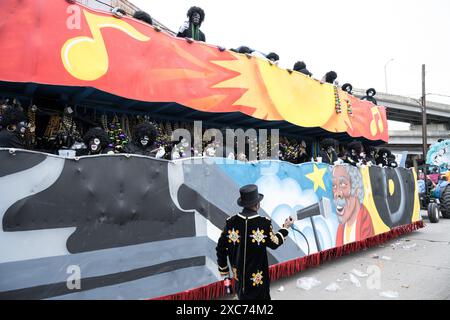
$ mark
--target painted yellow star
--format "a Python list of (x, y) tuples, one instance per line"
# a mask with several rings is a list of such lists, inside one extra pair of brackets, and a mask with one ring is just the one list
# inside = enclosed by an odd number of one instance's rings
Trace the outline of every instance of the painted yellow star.
[(325, 185), (323, 179), (323, 177), (326, 172), (327, 168), (319, 169), (314, 163), (313, 172), (305, 176), (313, 182), (314, 182), (314, 191), (318, 191), (317, 190), (319, 187), (326, 191)]

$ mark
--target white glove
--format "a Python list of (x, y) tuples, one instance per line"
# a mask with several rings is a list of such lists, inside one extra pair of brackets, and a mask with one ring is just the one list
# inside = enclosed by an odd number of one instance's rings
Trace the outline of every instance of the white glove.
[(160, 159), (166, 154), (164, 147), (161, 146), (158, 151), (155, 157), (155, 158)]
[(184, 23), (180, 28), (179, 33), (182, 33), (189, 28), (189, 21), (185, 21)]
[(180, 159), (180, 153), (176, 151), (172, 153), (172, 160), (175, 160)]

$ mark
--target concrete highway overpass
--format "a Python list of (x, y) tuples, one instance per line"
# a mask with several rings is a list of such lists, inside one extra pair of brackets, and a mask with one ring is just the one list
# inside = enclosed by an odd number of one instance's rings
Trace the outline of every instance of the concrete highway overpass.
[[(390, 137), (388, 147), (393, 151), (408, 151), (409, 154), (416, 155), (422, 154), (422, 112), (421, 101), (413, 98), (390, 94), (382, 93), (378, 93), (375, 97), (380, 105), (387, 106), (387, 116), (389, 120), (404, 122), (410, 124), (410, 130), (389, 130)], [(439, 139), (450, 139), (450, 105), (427, 101), (427, 139), (428, 144), (433, 144)], [(362, 90), (358, 89), (354, 93), (357, 97), (362, 97), (366, 93)]]

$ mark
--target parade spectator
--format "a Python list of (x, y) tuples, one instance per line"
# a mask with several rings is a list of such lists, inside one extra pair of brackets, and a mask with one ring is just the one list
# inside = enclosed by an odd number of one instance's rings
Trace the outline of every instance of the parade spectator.
[(425, 173), (424, 175), (423, 170), (419, 170), (418, 179), (421, 180), (425, 180)]
[(342, 90), (346, 92), (351, 95), (354, 93), (352, 93), (353, 87), (350, 83), (346, 83), (342, 86)]
[(350, 143), (349, 143), (347, 147), (346, 163), (350, 164), (354, 166), (360, 166), (366, 164), (365, 161), (365, 155), (363, 151), (363, 147), (360, 141), (354, 141)]
[(323, 77), (321, 82), (324, 83), (329, 83), (334, 85), (338, 85), (338, 82), (336, 81), (337, 77), (337, 73), (334, 71), (330, 71), (326, 73), (324, 77)]
[(398, 162), (397, 164), (396, 158), (394, 154), (391, 154), (388, 158), (388, 166), (392, 168), (397, 168), (398, 166)]
[(306, 149), (307, 147), (306, 142), (302, 140), (299, 146), (299, 150), (297, 159), (297, 163), (304, 163), (309, 161), (309, 156)]
[(321, 158), (321, 162), (333, 165), (337, 160), (338, 162), (338, 157), (336, 152), (335, 150), (337, 143), (337, 141), (333, 139), (329, 138), (322, 140), (321, 145), (320, 143), (321, 149), (319, 153), (319, 157)]
[(389, 157), (391, 154), (390, 150), (389, 150), (385, 148), (381, 148), (378, 150), (378, 154), (376, 160), (376, 164), (382, 167), (388, 167), (389, 165)]
[(87, 150), (85, 151), (86, 155), (94, 155), (105, 154), (113, 150), (108, 150), (109, 141), (109, 137), (107, 133), (100, 127), (96, 127), (91, 129), (84, 135), (83, 140), (86, 146), (87, 146)]
[(347, 153), (345, 152), (339, 152), (338, 155), (338, 161), (337, 163), (339, 164), (348, 163), (347, 160)]
[(156, 127), (151, 123), (143, 123), (134, 127), (133, 141), (125, 146), (124, 152), (127, 153), (134, 154), (143, 155), (151, 157), (162, 158), (165, 154), (165, 150), (162, 146), (160, 147), (157, 146), (156, 141), (158, 135), (158, 131)]
[(132, 17), (138, 20), (142, 21), (150, 25), (153, 25), (153, 21), (150, 15), (147, 13), (143, 11), (136, 11)]
[(306, 67), (306, 66), (305, 62), (301, 61), (297, 61), (294, 65), (293, 70), (301, 73), (306, 75), (307, 76), (311, 77), (312, 75), (312, 74)]
[(246, 46), (241, 46), (235, 49), (230, 49), (230, 51), (231, 51), (242, 54), (251, 54), (254, 50)]
[(177, 35), (178, 37), (191, 38), (195, 40), (205, 42), (206, 38), (204, 34), (200, 29), (202, 23), (203, 23), (205, 16), (204, 10), (198, 7), (194, 6), (187, 11), (187, 17), (190, 19), (184, 23), (180, 29)]
[(443, 195), (444, 191), (449, 184), (448, 180), (447, 182), (447, 177), (443, 176), (439, 176), (437, 182), (432, 184), (432, 187), (430, 191), (434, 196), (435, 198), (439, 199)]
[(260, 51), (251, 48), (247, 46), (241, 46), (235, 49), (231, 49), (229, 50), (237, 53), (250, 55), (256, 57), (270, 61), (275, 64), (278, 64), (280, 58), (279, 57), (275, 52), (271, 52), (268, 54), (266, 54)]
[(429, 178), (433, 185), (434, 187), (437, 183), (440, 177), (440, 175), (437, 167), (434, 167), (431, 172), (428, 176), (428, 180)]
[(365, 155), (365, 163), (368, 165), (376, 165), (376, 148), (370, 145), (364, 144), (363, 143), (363, 147)]
[(361, 100), (364, 100), (372, 102), (375, 105), (377, 105), (377, 101), (374, 97), (376, 94), (376, 90), (373, 88), (371, 88), (366, 91), (366, 96), (362, 97)]
[(270, 52), (270, 53), (266, 55), (266, 59), (267, 59), (275, 64), (278, 64), (280, 58), (279, 58), (278, 54), (274, 53), (275, 52)]
[(417, 182), (418, 186), (418, 191), (419, 195), (421, 195), (425, 194), (426, 191), (425, 186), (425, 180), (420, 178), (419, 178)]

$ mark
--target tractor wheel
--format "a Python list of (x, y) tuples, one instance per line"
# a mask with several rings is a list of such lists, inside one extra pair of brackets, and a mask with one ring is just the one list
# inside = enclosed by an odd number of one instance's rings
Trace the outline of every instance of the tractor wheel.
[(443, 192), (441, 196), (441, 208), (442, 216), (445, 218), (450, 219), (450, 185), (447, 185)]
[(428, 217), (430, 222), (433, 223), (438, 223), (439, 221), (439, 209), (437, 204), (435, 203), (430, 203), (428, 206)]

